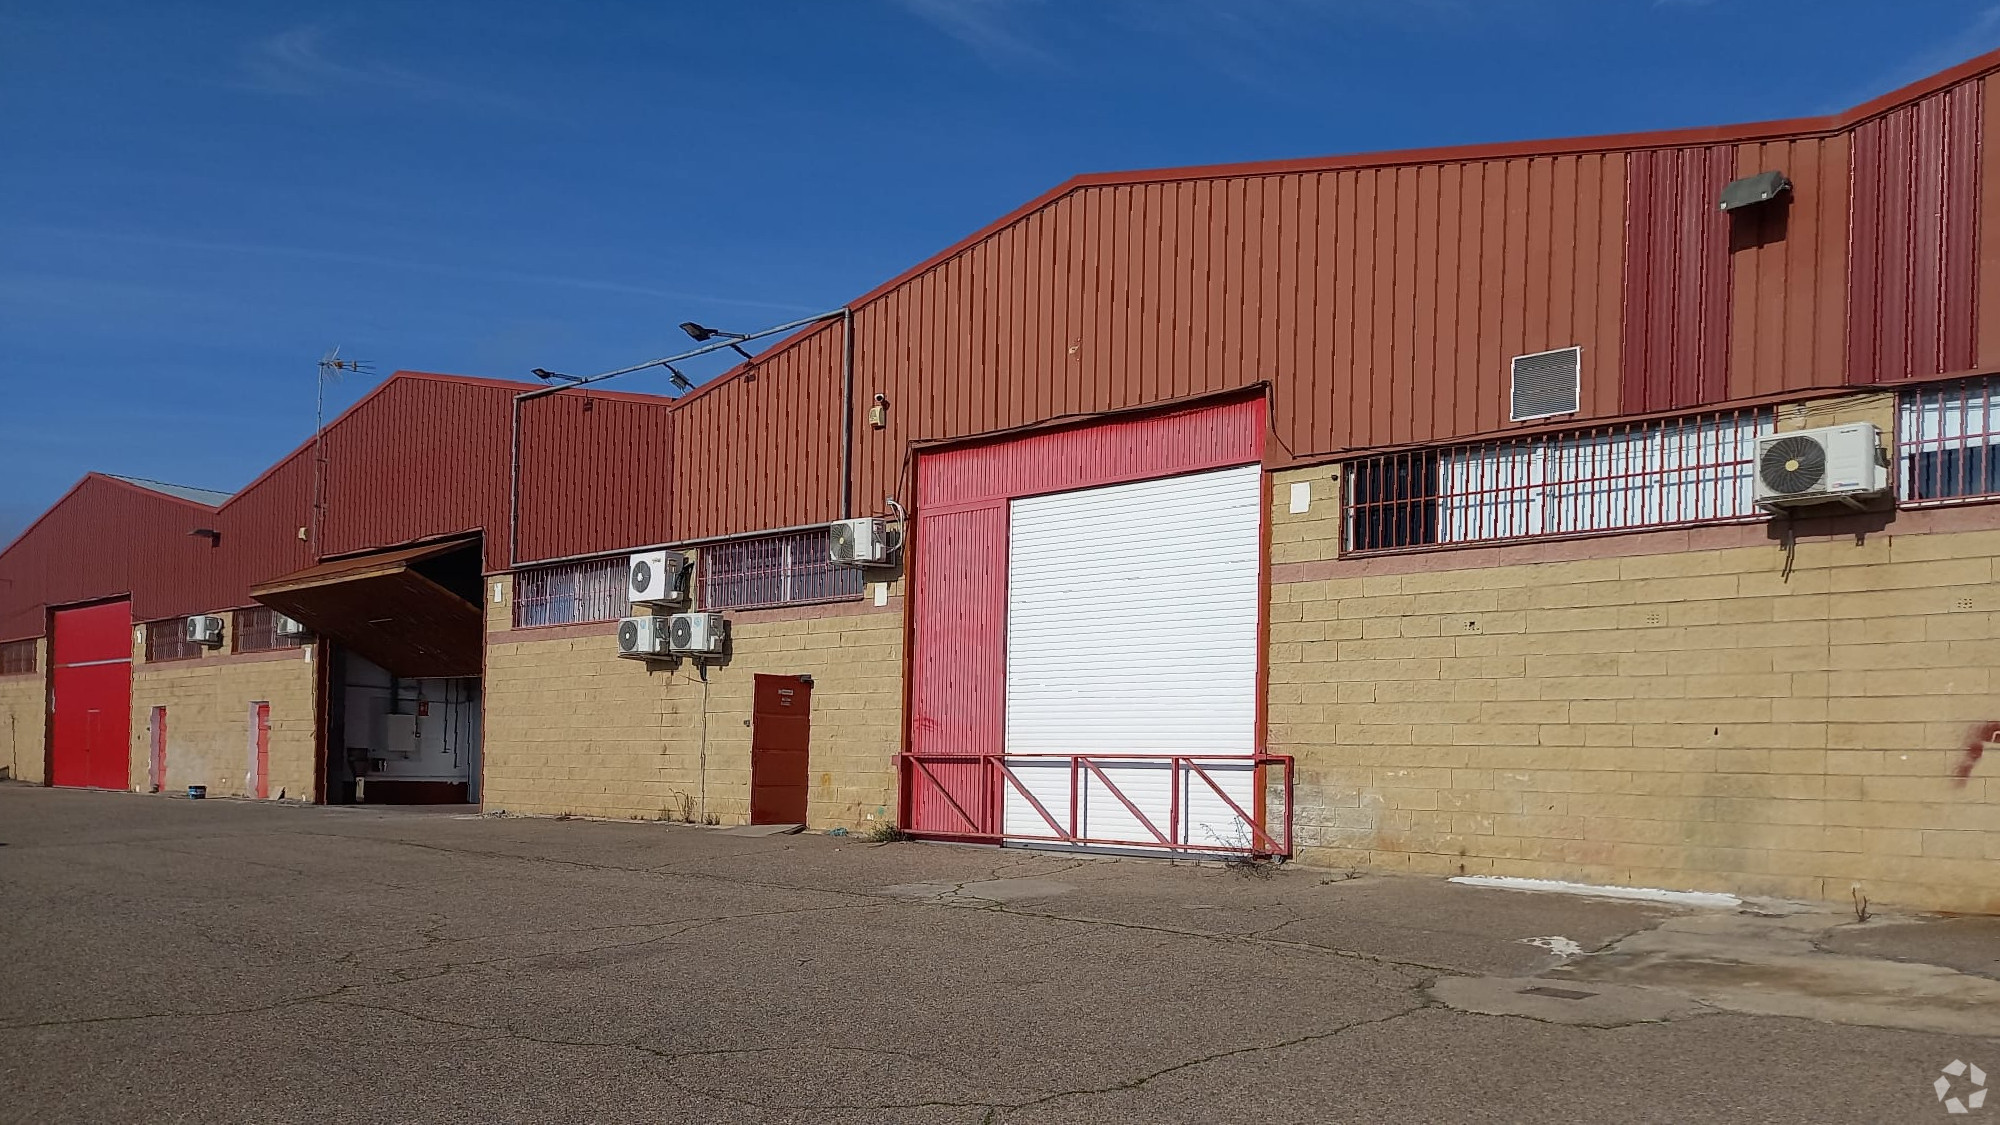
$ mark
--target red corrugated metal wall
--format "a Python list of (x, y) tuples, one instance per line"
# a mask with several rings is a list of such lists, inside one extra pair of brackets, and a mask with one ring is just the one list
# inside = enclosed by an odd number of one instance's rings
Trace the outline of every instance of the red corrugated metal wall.
[(923, 455), (917, 506), (925, 511), (1166, 476), (1256, 462), (1262, 457), (1266, 424), (1266, 405), (1261, 396), (1227, 404), (1153, 414), (969, 446)]
[(1729, 232), (1733, 292), (1727, 398), (1744, 399), (1806, 388), (1840, 385), (1846, 367), (1847, 219), (1849, 199), (1848, 136), (1838, 136), (1740, 145), (1735, 165), (1740, 175), (1773, 170), (1786, 172), (1795, 190), (1775, 202), (1723, 216)]
[[(36, 636), (44, 631), (44, 606), (130, 594), (137, 621), (248, 605), (249, 587), (312, 564), (317, 559), (483, 529), (487, 568), (506, 570), (512, 396), (534, 385), (400, 372), (329, 425), (325, 442), (325, 517), (318, 551), (312, 542), (315, 448), (308, 441), (215, 511), (100, 476), (89, 476), (0, 557), (0, 639)], [(611, 393), (569, 393), (531, 403), (525, 420), (523, 542), (543, 555), (607, 551), (669, 539), (672, 465), (669, 400)], [(217, 543), (188, 535), (197, 526), (219, 531)]]
[(1976, 259), (1983, 93), (1979, 82), (1966, 82), (1858, 126), (1854, 131), (1852, 151), (1853, 200), (1850, 235), (1854, 255), (1848, 314), (1849, 376), (1853, 383), (1877, 383), (1971, 369), (1976, 345), (1974, 266)]
[(140, 620), (173, 614), (185, 591), (197, 585), (222, 549), (189, 532), (216, 524), (213, 510), (95, 474), (84, 479), (0, 555), (0, 641), (40, 636), (46, 631), (45, 607), (126, 595), (132, 598), (131, 612)]
[[(1599, 357), (1618, 354), (1625, 173), (1623, 155), (1586, 154), (1084, 188), (1071, 193), (890, 290), (857, 311), (857, 415), (878, 391), (894, 403), (885, 431), (857, 425), (857, 507), (872, 511), (903, 482), (905, 443), (1002, 430), (1059, 416), (1115, 410), (1269, 381), (1280, 447), (1295, 455), (1505, 429), (1510, 358), (1525, 352), (1578, 344)], [(1618, 412), (1616, 364), (1598, 361), (1586, 367), (1585, 410), (1594, 416)]]
[(1731, 145), (1633, 152), (1627, 161), (1623, 287), (1622, 408), (1627, 413), (1645, 413), (1719, 402), (1728, 398), (1729, 335), (1731, 310), (1730, 217), (1717, 209), (1721, 191), (1735, 176), (1735, 150)]
[[(838, 513), (841, 410), (841, 327), (832, 321), (791, 346), (762, 357), (741, 376), (703, 389), (676, 410), (671, 502), (677, 517), (674, 539), (693, 539), (742, 531), (778, 528), (831, 519)], [(877, 511), (883, 492), (860, 493), (856, 505), (862, 511)]]
[(248, 589), (256, 584), (314, 563), (313, 543), (298, 534), (300, 528), (311, 528), (313, 463), (310, 446), (293, 452), (224, 505), (217, 518), (223, 539), (195, 583), (159, 611), (146, 614), (151, 618), (248, 605)]
[(662, 543), (679, 535), (673, 520), (674, 417), (665, 400), (606, 394), (585, 390), (529, 400), (522, 407), (519, 559), (523, 562)]
[(506, 569), (511, 396), (527, 388), (512, 384), (426, 378), (406, 378), (389, 381), (356, 415), (329, 429), (326, 442), (326, 502), (322, 555), (337, 555), (484, 528), (487, 568)]

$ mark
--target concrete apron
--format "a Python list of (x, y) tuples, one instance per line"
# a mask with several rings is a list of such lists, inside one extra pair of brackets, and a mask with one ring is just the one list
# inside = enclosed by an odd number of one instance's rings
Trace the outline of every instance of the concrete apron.
[(1739, 910), (1706, 910), (1673, 918), (1595, 951), (1575, 954), (1536, 977), (1443, 977), (1429, 990), (1440, 1003), (1466, 1011), (1599, 1027), (1677, 1020), (1720, 1011), (1962, 1035), (2000, 1037), (2000, 980), (1935, 964), (1909, 962), (1828, 951), (1829, 941), (1879, 929), (1888, 934), (1912, 923), (1905, 917), (1857, 923), (1851, 914), (1788, 903), (1745, 903)]

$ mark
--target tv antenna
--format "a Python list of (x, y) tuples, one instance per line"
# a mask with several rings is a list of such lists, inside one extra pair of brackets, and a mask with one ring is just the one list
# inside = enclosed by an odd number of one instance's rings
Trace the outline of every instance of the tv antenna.
[(347, 373), (368, 374), (374, 371), (373, 365), (364, 361), (340, 358), (340, 348), (336, 345), (319, 360), (316, 384), (316, 425), (314, 445), (314, 475), (311, 544), (315, 557), (321, 549), (323, 521), (325, 506), (325, 425), (324, 410), (325, 390), (330, 382), (336, 383)]

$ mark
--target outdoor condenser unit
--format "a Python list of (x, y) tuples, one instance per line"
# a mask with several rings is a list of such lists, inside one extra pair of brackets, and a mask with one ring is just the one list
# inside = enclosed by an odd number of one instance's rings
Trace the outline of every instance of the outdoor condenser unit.
[(1888, 475), (1877, 427), (1871, 423), (1854, 423), (1839, 426), (1765, 435), (1758, 438), (1755, 469), (1755, 499), (1759, 505), (1771, 508), (1843, 501), (1852, 505), (1861, 498), (1882, 494), (1889, 489)]

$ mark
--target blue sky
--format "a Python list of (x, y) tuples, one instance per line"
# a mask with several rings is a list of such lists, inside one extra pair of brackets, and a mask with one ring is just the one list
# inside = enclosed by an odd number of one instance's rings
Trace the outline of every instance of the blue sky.
[[(315, 360), (332, 345), (377, 366), (517, 377), (535, 365), (580, 373), (606, 369), (682, 348), (682, 319), (747, 330), (841, 303), (1074, 173), (1705, 124), (1832, 112), (2000, 44), (2000, 4), (1973, 0), (829, 0), (709, 3), (109, 3), (9, 0), (0, 22), (0, 543), (91, 469), (233, 490), (311, 433)], [(338, 409), (374, 384), (356, 376), (334, 390)], [(628, 389), (666, 389), (642, 375)]]

